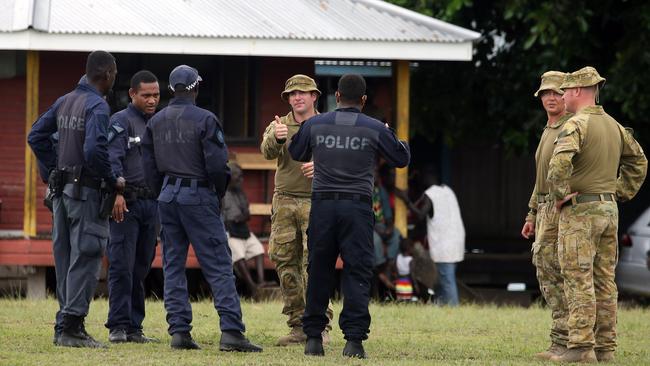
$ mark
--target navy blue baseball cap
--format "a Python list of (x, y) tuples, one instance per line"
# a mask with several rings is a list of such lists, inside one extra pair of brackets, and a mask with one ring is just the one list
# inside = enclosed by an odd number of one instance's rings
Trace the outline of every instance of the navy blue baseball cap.
[(169, 88), (174, 91), (177, 84), (181, 84), (185, 85), (185, 90), (191, 90), (197, 86), (202, 79), (195, 68), (185, 65), (179, 65), (172, 70), (169, 77)]

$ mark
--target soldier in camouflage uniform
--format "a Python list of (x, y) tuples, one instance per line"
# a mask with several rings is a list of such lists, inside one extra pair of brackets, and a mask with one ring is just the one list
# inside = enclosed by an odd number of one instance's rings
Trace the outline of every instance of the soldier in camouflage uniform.
[[(277, 170), (275, 176), (275, 189), (272, 202), (271, 233), (269, 241), (269, 257), (274, 262), (279, 279), (284, 304), (283, 311), (289, 318), (287, 324), (291, 329), (288, 335), (279, 338), (277, 344), (281, 346), (297, 343), (304, 343), (307, 338), (302, 328), (302, 317), (305, 307), (305, 295), (307, 280), (307, 230), (311, 205), (311, 189), (313, 173), (313, 162), (303, 164), (292, 159), (287, 149), (288, 142), (300, 127), (301, 123), (316, 114), (315, 104), (320, 94), (313, 79), (307, 76), (298, 74), (288, 79), (281, 97), (290, 104), (292, 110), (283, 117), (276, 116), (265, 130), (261, 147), (262, 154), (268, 160), (277, 159)], [(328, 330), (332, 328), (329, 324), (323, 335), (324, 344), (329, 341)], [(327, 316), (332, 320), (333, 313), (330, 305)]]
[(614, 278), (618, 255), (617, 231), (618, 227), (618, 210), (616, 201), (627, 201), (637, 193), (646, 176), (647, 160), (642, 149), (632, 135), (632, 131), (621, 126), (599, 106), (595, 104), (600, 89), (605, 81), (593, 67), (585, 67), (566, 76), (562, 86), (567, 110), (576, 114), (566, 122), (556, 142), (548, 173), (551, 199), (556, 201), (555, 208), (560, 211), (558, 255), (569, 309), (568, 327), (569, 331), (568, 349), (564, 354), (551, 356), (551, 360), (559, 362), (605, 362), (613, 360), (616, 343), (617, 290)]
[(560, 132), (563, 125), (573, 114), (565, 112), (565, 106), (562, 96), (563, 92), (559, 88), (565, 77), (564, 73), (556, 71), (548, 71), (541, 76), (541, 84), (534, 96), (539, 97), (547, 114), (548, 120), (542, 135), (535, 155), (536, 165), (536, 177), (534, 189), (528, 204), (530, 209), (521, 232), (526, 239), (534, 235), (536, 239), (532, 248), (532, 261), (536, 268), (536, 273), (542, 294), (551, 309), (552, 325), (550, 334), (551, 346), (545, 351), (535, 354), (538, 359), (550, 359), (553, 355), (565, 353), (568, 334), (567, 324), (568, 311), (564, 294), (564, 288), (557, 253), (557, 242), (559, 213), (553, 209), (553, 202), (547, 199), (549, 186), (546, 181), (549, 163), (554, 147), (554, 143)]

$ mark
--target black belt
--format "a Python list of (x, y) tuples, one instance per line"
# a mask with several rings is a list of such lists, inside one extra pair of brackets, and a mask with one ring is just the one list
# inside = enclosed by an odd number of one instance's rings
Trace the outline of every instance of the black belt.
[(370, 196), (366, 195), (353, 193), (335, 192), (312, 192), (312, 200), (350, 200), (364, 202), (372, 205), (372, 200)]
[(177, 181), (180, 180), (180, 186), (183, 187), (191, 187), (193, 181), (196, 182), (196, 186), (199, 187), (203, 187), (207, 188), (210, 187), (210, 183), (208, 181), (204, 180), (195, 179), (189, 178), (183, 178), (168, 176), (167, 183), (167, 185), (176, 185)]
[(605, 193), (603, 194), (580, 194), (567, 201), (563, 203), (562, 207), (568, 206), (572, 206), (577, 204), (584, 203), (602, 201), (615, 201), (614, 195), (610, 193)]
[(101, 179), (85, 176), (82, 175), (78, 180), (75, 180), (73, 176), (69, 173), (65, 173), (65, 180), (66, 184), (80, 184), (85, 187), (98, 190), (101, 188)]

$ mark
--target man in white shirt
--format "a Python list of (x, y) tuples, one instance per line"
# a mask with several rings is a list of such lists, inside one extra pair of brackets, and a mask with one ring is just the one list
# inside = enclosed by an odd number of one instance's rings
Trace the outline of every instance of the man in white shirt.
[(409, 204), (411, 210), (422, 220), (426, 217), (427, 227), (427, 237), (430, 254), (436, 265), (439, 280), (436, 290), (437, 297), (436, 302), (441, 305), (458, 306), (459, 299), (455, 275), (457, 263), (464, 259), (465, 243), (465, 231), (457, 199), (452, 189), (445, 185), (438, 184), (437, 177), (433, 171), (424, 171), (424, 181), (429, 187), (415, 204)]

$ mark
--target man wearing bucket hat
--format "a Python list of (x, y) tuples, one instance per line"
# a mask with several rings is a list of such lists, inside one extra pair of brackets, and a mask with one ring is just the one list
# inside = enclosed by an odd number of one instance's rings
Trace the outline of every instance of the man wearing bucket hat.
[(574, 114), (565, 112), (565, 105), (562, 97), (563, 91), (559, 88), (565, 77), (565, 73), (554, 71), (548, 71), (541, 76), (541, 85), (533, 95), (540, 98), (543, 107), (547, 115), (547, 123), (545, 127), (535, 154), (536, 166), (536, 177), (534, 189), (528, 204), (530, 209), (521, 232), (522, 236), (527, 239), (532, 236), (536, 237), (532, 250), (532, 261), (536, 268), (536, 274), (543, 297), (551, 309), (552, 325), (550, 334), (551, 346), (545, 351), (536, 354), (536, 358), (549, 359), (553, 355), (565, 353), (568, 336), (567, 323), (568, 312), (564, 292), (563, 280), (557, 256), (557, 231), (559, 215), (553, 208), (553, 204), (547, 197), (549, 188), (546, 179), (549, 163), (554, 147), (554, 142), (558, 136), (564, 123)]
[(215, 307), (219, 313), (221, 334), (219, 349), (223, 351), (261, 352), (262, 348), (251, 343), (243, 334), (245, 330), (233, 273), (231, 255), (224, 226), (220, 214), (220, 199), (224, 196), (230, 177), (230, 172), (227, 165), (228, 153), (220, 123), (214, 114), (195, 105), (199, 84), (202, 80), (196, 69), (182, 64), (170, 72), (169, 89), (174, 94), (168, 105), (148, 121), (142, 143), (145, 177), (151, 189), (158, 193), (158, 209), (162, 228), (164, 284), (164, 301), (169, 325), (168, 332), (172, 336), (171, 347), (177, 349), (196, 349), (200, 348), (190, 336), (192, 312), (189, 300), (185, 267), (190, 241), (204, 275), (211, 288)]
[[(317, 114), (315, 104), (321, 93), (318, 89), (314, 80), (306, 75), (297, 74), (287, 80), (281, 98), (290, 104), (291, 111), (282, 117), (276, 116), (265, 130), (261, 147), (262, 154), (268, 160), (277, 159), (277, 169), (275, 175), (275, 189), (272, 205), (273, 209), (271, 231), (269, 242), (269, 257), (274, 262), (279, 279), (284, 305), (282, 312), (289, 317), (287, 323), (290, 329), (288, 334), (279, 338), (276, 345), (282, 346), (305, 342), (307, 338), (302, 328), (302, 317), (305, 307), (305, 295), (307, 279), (307, 230), (311, 205), (311, 189), (313, 173), (313, 162), (299, 163), (292, 159), (287, 149), (288, 141), (296, 133), (303, 122)], [(329, 339), (328, 330), (332, 328), (328, 326), (322, 335), (326, 343)], [(330, 306), (327, 313), (330, 319), (334, 316)]]
[(560, 88), (564, 91), (563, 97), (568, 111), (576, 114), (565, 123), (557, 139), (552, 157), (549, 164), (548, 179), (550, 186), (549, 196), (560, 213), (558, 233), (558, 254), (569, 309), (567, 350), (564, 354), (551, 356), (551, 360), (558, 362), (605, 362), (613, 360), (616, 343), (617, 288), (614, 279), (617, 256), (618, 209), (616, 201), (627, 201), (637, 193), (646, 176), (647, 160), (641, 147), (632, 135), (632, 131), (623, 127), (604, 111), (603, 107), (596, 104), (599, 92), (605, 81), (593, 67), (585, 67), (567, 75)]

